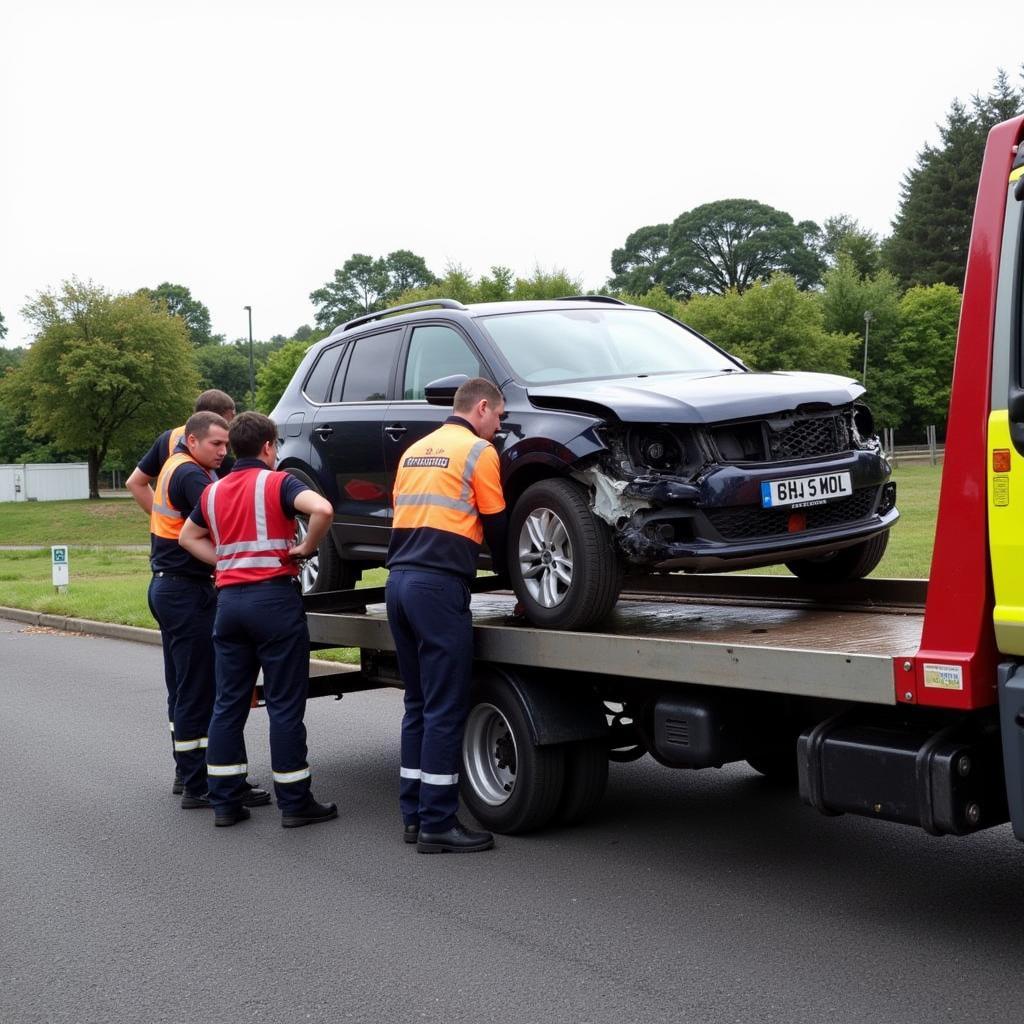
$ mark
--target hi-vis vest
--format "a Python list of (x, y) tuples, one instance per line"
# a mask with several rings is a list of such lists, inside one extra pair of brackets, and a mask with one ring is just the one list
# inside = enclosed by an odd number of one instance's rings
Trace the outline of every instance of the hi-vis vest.
[(235, 584), (258, 582), (279, 576), (297, 576), (300, 570), (297, 564), (287, 558), (287, 551), (295, 542), (295, 520), (287, 517), (281, 506), (281, 488), (287, 474), (279, 471), (253, 468), (234, 471), (205, 489), (201, 498), (201, 506), (216, 550), (215, 583), (218, 588)]
[(185, 430), (185, 426), (181, 425), (171, 430), (169, 435), (168, 446), (165, 458), (168, 458), (174, 454), (179, 442), (184, 435)]
[(393, 526), (394, 530), (434, 529), (458, 535), (478, 545), (482, 544), (484, 534), (479, 515), (500, 513), (505, 507), (501, 486), (498, 456), (493, 446), (462, 425), (446, 424), (411, 446), (402, 457), (394, 488), (394, 513)]
[[(155, 536), (176, 541), (179, 536), (190, 509), (180, 510), (175, 508), (168, 497), (168, 488), (173, 474), (178, 467), (187, 463), (199, 464), (186, 452), (176, 452), (165, 461), (156, 482), (150, 519), (150, 532)], [(213, 478), (205, 468), (201, 467), (208, 477)]]

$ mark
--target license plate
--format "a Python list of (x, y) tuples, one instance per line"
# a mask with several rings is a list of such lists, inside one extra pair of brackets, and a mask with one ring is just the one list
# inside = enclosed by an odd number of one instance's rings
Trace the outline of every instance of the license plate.
[(798, 507), (817, 505), (852, 494), (851, 476), (849, 472), (836, 472), (790, 479), (762, 482), (761, 487), (762, 508), (771, 508), (783, 506)]

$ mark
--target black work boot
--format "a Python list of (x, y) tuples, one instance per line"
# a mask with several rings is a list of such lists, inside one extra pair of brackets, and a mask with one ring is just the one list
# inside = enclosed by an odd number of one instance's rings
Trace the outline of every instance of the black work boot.
[(180, 769), (176, 768), (175, 771), (172, 787), (172, 794), (177, 795), (181, 795), (184, 790), (184, 784)]
[(434, 833), (420, 831), (417, 838), (417, 851), (421, 853), (466, 853), (486, 851), (494, 847), (493, 835), (485, 831), (474, 831), (467, 829), (457, 818), (454, 825), (444, 832)]
[(414, 823), (404, 825), (403, 830), (403, 839), (405, 843), (412, 844), (417, 842), (419, 831), (419, 825)]
[(283, 814), (281, 823), (283, 828), (291, 828), (314, 824), (333, 819), (337, 817), (337, 808), (334, 803), (322, 804), (317, 801), (310, 795), (304, 804), (294, 811)]
[(232, 826), (241, 821), (248, 820), (251, 816), (249, 808), (243, 805), (229, 810), (223, 810), (215, 814), (214, 821), (215, 826), (222, 827), (227, 827)]
[(212, 807), (208, 794), (193, 795), (186, 792), (182, 795), (181, 804), (182, 809), (208, 809)]
[(240, 802), (246, 807), (254, 807), (266, 805), (271, 802), (271, 794), (267, 791), (250, 785), (244, 792)]

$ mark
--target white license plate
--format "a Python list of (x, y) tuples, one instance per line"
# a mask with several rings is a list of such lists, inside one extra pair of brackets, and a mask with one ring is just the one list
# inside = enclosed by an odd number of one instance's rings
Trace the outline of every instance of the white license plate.
[(762, 508), (771, 508), (783, 506), (799, 507), (820, 504), (852, 494), (851, 476), (849, 472), (836, 472), (790, 479), (762, 482), (761, 487)]

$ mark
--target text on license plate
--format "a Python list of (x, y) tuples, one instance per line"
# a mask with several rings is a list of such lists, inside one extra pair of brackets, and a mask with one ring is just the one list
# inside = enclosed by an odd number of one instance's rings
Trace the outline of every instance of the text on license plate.
[(851, 476), (849, 472), (836, 472), (789, 479), (761, 482), (762, 507), (795, 506), (817, 504), (852, 494)]

